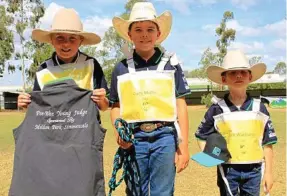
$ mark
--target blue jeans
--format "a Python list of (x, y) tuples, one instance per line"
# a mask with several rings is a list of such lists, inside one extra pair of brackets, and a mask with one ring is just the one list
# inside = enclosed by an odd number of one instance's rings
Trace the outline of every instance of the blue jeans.
[[(231, 191), (233, 196), (259, 196), (260, 194), (261, 172), (261, 165), (260, 163), (258, 164), (224, 164), (222, 165), (224, 173), (225, 176), (227, 180)], [(217, 170), (218, 182), (218, 186), (220, 190), (220, 195), (223, 196), (230, 196), (229, 192), (226, 185), (223, 180), (221, 173), (220, 175), (219, 167)]]
[(172, 196), (174, 192), (175, 166), (174, 162), (176, 149), (176, 142), (175, 129), (172, 127), (163, 127), (149, 133), (148, 132), (138, 131), (134, 133), (134, 137), (138, 142), (134, 147), (136, 160), (138, 169), (139, 169), (140, 181), (139, 185), (137, 185), (130, 183), (126, 180), (127, 186), (126, 192), (128, 196)]

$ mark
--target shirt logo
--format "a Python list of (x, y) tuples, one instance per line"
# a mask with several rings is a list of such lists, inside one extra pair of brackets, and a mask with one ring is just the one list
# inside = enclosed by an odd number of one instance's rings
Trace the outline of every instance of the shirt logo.
[(269, 138), (276, 137), (276, 133), (275, 132), (269, 131), (269, 136), (268, 134)]
[(270, 129), (274, 129), (273, 126), (272, 122), (269, 122), (268, 125), (269, 130)]
[(221, 152), (221, 149), (217, 147), (214, 147), (213, 152), (212, 150), (212, 154), (217, 155), (215, 156), (219, 156)]

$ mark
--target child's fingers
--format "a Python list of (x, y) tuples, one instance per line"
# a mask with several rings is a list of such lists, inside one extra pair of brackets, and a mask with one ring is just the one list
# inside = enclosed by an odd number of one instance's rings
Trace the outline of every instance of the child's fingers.
[(179, 154), (175, 153), (175, 160), (174, 161), (176, 165), (178, 161), (178, 155)]

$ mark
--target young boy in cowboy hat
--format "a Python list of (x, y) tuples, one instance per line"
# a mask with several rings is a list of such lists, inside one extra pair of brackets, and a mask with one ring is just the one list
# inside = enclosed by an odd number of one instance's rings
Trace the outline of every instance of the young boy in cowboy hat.
[[(119, 35), (126, 40), (133, 43), (134, 49), (130, 56), (118, 63), (115, 67), (112, 76), (110, 98), (112, 103), (111, 118), (113, 124), (119, 116), (128, 122), (133, 131), (134, 137), (138, 142), (134, 146), (136, 159), (139, 167), (140, 183), (140, 187), (135, 187), (140, 189), (142, 196), (148, 195), (155, 196), (168, 196), (173, 195), (174, 189), (174, 181), (176, 170), (180, 172), (186, 168), (189, 162), (188, 143), (188, 125), (187, 108), (185, 100), (185, 95), (189, 94), (190, 92), (181, 68), (175, 55), (169, 56), (154, 45), (162, 43), (166, 39), (170, 32), (172, 21), (172, 17), (168, 10), (158, 17), (152, 3), (146, 2), (134, 3), (129, 20), (125, 20), (117, 17), (113, 17), (113, 25)], [(124, 149), (130, 148), (132, 144), (124, 142), (116, 131), (116, 139), (119, 146)], [(132, 191), (132, 187), (137, 185), (127, 184), (127, 195), (138, 195)], [(177, 147), (176, 137), (180, 137), (182, 141)], [(169, 115), (169, 112), (176, 115), (164, 119), (165, 114)], [(178, 117), (179, 127), (176, 121)], [(166, 98), (167, 102), (161, 101)]]
[[(47, 31), (39, 29), (34, 29), (32, 32), (32, 37), (33, 39), (43, 43), (49, 43), (54, 47), (55, 51), (52, 55), (52, 57), (41, 64), (36, 74), (33, 91), (41, 91), (44, 85), (48, 82), (65, 77), (70, 77), (82, 88), (93, 90), (92, 100), (96, 103), (101, 110), (106, 110), (108, 106), (108, 100), (105, 95), (108, 91), (107, 84), (101, 67), (96, 59), (80, 52), (78, 48), (82, 45), (91, 45), (98, 44), (101, 40), (99, 36), (93, 33), (85, 32), (83, 30), (83, 25), (79, 16), (74, 9), (61, 8), (56, 14), (53, 20), (51, 31)], [(30, 95), (26, 93), (21, 93), (18, 97), (18, 106), (26, 108), (31, 103)]]
[(225, 95), (223, 99), (213, 98), (214, 104), (208, 109), (195, 135), (198, 139), (201, 150), (204, 149), (206, 138), (215, 131), (221, 133), (226, 140), (228, 149), (231, 154), (231, 158), (228, 162), (218, 166), (218, 184), (221, 196), (230, 195), (245, 195), (260, 196), (261, 171), (263, 174), (263, 185), (265, 193), (269, 193), (273, 185), (272, 172), (272, 168), (273, 154), (272, 145), (278, 141), (268, 112), (263, 103), (256, 99), (250, 97), (246, 92), (249, 83), (255, 81), (264, 75), (267, 66), (263, 63), (260, 63), (250, 66), (249, 61), (241, 50), (229, 50), (223, 60), (222, 66), (209, 66), (207, 69), (208, 78), (212, 81), (219, 84), (227, 85), (229, 89), (229, 93)]

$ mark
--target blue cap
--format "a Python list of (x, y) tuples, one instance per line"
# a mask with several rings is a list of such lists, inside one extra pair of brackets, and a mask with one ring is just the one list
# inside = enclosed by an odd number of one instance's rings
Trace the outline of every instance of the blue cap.
[(199, 152), (201, 153), (194, 154), (191, 158), (193, 160), (206, 167), (212, 167), (223, 163), (226, 162), (219, 159), (213, 158), (213, 157), (208, 155), (203, 152)]
[(207, 138), (205, 147), (203, 151), (193, 155), (191, 158), (193, 160), (206, 167), (212, 167), (223, 163), (228, 161), (231, 157), (229, 150), (228, 152), (226, 141), (222, 135), (217, 132), (210, 134)]

